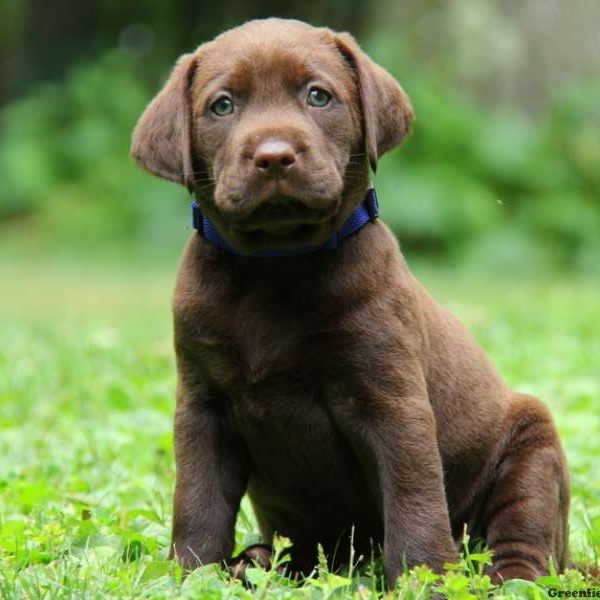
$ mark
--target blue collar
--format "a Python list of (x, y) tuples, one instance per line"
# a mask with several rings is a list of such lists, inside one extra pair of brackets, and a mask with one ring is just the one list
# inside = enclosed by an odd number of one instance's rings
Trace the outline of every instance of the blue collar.
[[(325, 243), (319, 246), (310, 246), (287, 250), (274, 250), (257, 252), (246, 256), (265, 257), (292, 256), (302, 255), (324, 250), (336, 250), (344, 240), (358, 231), (366, 224), (376, 219), (379, 215), (379, 207), (377, 197), (374, 188), (368, 188), (364, 199), (350, 215), (340, 230), (331, 235)], [(192, 203), (192, 217), (193, 227), (201, 234), (204, 239), (213, 245), (231, 254), (238, 255), (243, 255), (230, 246), (228, 242), (224, 239), (209, 219), (201, 213), (201, 209), (199, 204), (195, 199)]]

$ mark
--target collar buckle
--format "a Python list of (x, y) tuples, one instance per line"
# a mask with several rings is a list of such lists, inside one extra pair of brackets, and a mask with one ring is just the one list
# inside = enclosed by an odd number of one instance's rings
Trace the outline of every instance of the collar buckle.
[(202, 216), (199, 203), (194, 199), (191, 204), (192, 212), (192, 222), (193, 228), (199, 231), (202, 231)]
[(370, 220), (372, 221), (378, 218), (380, 214), (380, 209), (376, 192), (374, 187), (370, 187), (367, 191), (366, 195), (364, 200), (365, 206), (369, 214)]

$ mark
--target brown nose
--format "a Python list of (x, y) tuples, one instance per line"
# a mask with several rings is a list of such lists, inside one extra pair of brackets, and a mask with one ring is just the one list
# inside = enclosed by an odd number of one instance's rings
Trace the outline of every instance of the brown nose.
[(284, 177), (289, 169), (293, 166), (296, 161), (296, 153), (291, 145), (287, 141), (276, 139), (269, 139), (260, 143), (256, 149), (254, 155), (254, 164), (256, 168), (267, 176), (277, 179)]

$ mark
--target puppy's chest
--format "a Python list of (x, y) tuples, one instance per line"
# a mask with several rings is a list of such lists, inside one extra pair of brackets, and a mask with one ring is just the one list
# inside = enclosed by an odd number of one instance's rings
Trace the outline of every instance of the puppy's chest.
[(224, 386), (233, 418), (246, 443), (256, 465), (260, 465), (261, 474), (268, 479), (273, 475), (279, 482), (282, 456), (296, 476), (303, 474), (307, 477), (315, 471), (315, 465), (324, 465), (324, 468), (337, 469), (342, 444), (330, 411), (330, 402), (343, 400), (347, 388), (338, 383), (344, 364), (349, 364), (351, 358), (339, 348), (339, 333), (312, 328), (307, 324), (272, 316), (269, 320), (257, 319), (238, 324), (237, 335), (221, 348), (217, 361), (221, 363)]
[(249, 316), (246, 320), (236, 321), (227, 331), (200, 336), (197, 341), (197, 350), (201, 366), (218, 385), (226, 390), (289, 384), (300, 381), (320, 380), (326, 374), (328, 361), (324, 359), (332, 352), (330, 340), (325, 340), (328, 336), (318, 331), (311, 330), (301, 324), (274, 318), (270, 320), (264, 316), (256, 317)]
[[(218, 386), (233, 403), (237, 411), (258, 419), (268, 419), (271, 413), (302, 411), (307, 406), (330, 394), (331, 390), (340, 379), (348, 380), (352, 369), (354, 351), (359, 342), (352, 333), (319, 323), (288, 314), (270, 314), (251, 315), (246, 313), (245, 318), (231, 319), (226, 329), (198, 337), (196, 352), (200, 367), (214, 384)], [(291, 415), (300, 418), (300, 414)]]

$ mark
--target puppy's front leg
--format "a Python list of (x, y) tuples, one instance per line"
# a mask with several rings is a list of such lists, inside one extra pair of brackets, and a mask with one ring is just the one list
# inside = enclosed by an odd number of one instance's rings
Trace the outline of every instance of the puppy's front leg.
[(392, 586), (403, 569), (404, 564), (410, 567), (424, 563), (439, 573), (445, 562), (457, 562), (458, 553), (451, 536), (448, 509), (445, 495), (442, 465), (437, 443), (435, 420), (426, 395), (422, 393), (408, 396), (383, 390), (381, 384), (378, 389), (369, 385), (372, 396), (368, 398), (355, 397), (336, 406), (337, 421), (348, 437), (363, 467), (369, 484), (381, 513), (384, 529), (384, 559), (389, 582)]
[(202, 564), (224, 561), (230, 557), (233, 549), (235, 520), (248, 480), (249, 463), (244, 445), (228, 416), (223, 401), (203, 385), (187, 383), (180, 378), (175, 424), (175, 447), (177, 474), (176, 479), (171, 553), (185, 568), (194, 568)]

